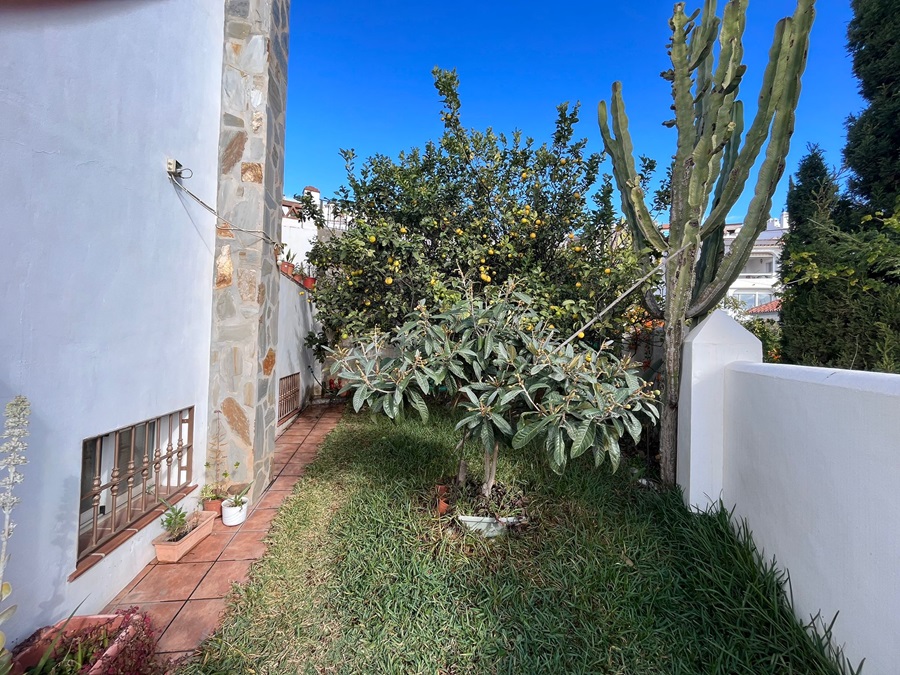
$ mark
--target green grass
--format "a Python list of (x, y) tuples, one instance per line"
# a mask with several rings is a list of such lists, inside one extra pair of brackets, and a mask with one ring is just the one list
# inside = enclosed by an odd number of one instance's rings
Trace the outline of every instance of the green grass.
[[(689, 515), (675, 491), (658, 493), (636, 487), (626, 462), (615, 475), (580, 460), (571, 464), (562, 478), (551, 473), (539, 453), (507, 451), (501, 458), (498, 479), (525, 488), (533, 523), (524, 533), (492, 540), (462, 534), (433, 514), (433, 487), (439, 478), (455, 472), (453, 424), (440, 414), (426, 426), (414, 418), (395, 425), (381, 418), (348, 415), (328, 438), (321, 454), (274, 521), (268, 554), (253, 568), (249, 584), (235, 593), (223, 626), (204, 646), (200, 657), (180, 671), (183, 675), (239, 673), (691, 673), (840, 673), (825, 639), (812, 635), (793, 618), (782, 589), (782, 575), (762, 564), (744, 529), (733, 535), (727, 514)], [(470, 466), (479, 466), (477, 448), (471, 447)]]

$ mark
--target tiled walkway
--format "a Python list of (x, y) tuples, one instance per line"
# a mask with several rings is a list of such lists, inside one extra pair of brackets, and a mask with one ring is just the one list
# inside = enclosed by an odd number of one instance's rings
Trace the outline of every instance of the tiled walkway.
[(316, 454), (323, 439), (336, 425), (343, 411), (343, 406), (316, 405), (308, 407), (292, 425), (277, 439), (273, 469), (274, 480), (241, 526), (226, 527), (217, 519), (212, 533), (176, 564), (152, 562), (108, 605), (107, 611), (137, 605), (151, 616), (155, 631), (160, 635), (158, 651), (166, 657), (177, 658), (190, 653), (214, 630), (225, 607), (225, 597), (230, 590), (232, 582), (245, 583), (251, 563), (262, 556), (266, 549), (265, 538), (271, 523), (279, 508)]

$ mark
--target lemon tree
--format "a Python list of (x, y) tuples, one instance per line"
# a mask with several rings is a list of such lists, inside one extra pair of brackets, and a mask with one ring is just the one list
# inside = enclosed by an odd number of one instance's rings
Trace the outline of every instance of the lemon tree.
[[(448, 306), (459, 299), (456, 281), (466, 280), (480, 295), (516, 276), (523, 291), (533, 298), (537, 319), (563, 332), (574, 330), (608, 304), (639, 276), (638, 257), (626, 228), (620, 224), (613, 209), (611, 179), (599, 176), (600, 155), (586, 153), (586, 140), (573, 140), (579, 107), (560, 104), (553, 139), (540, 145), (518, 132), (508, 135), (465, 129), (461, 123), (457, 73), (435, 69), (435, 85), (442, 98), (443, 137), (393, 158), (376, 154), (357, 168), (355, 153), (343, 150), (349, 183), (338, 192), (338, 209), (354, 225), (340, 236), (317, 242), (308, 256), (318, 275), (314, 298), (324, 330), (314, 341), (331, 346), (345, 337), (394, 328), (424, 298), (432, 306)], [(628, 303), (623, 303), (585, 333), (584, 339), (597, 343), (622, 333)]]

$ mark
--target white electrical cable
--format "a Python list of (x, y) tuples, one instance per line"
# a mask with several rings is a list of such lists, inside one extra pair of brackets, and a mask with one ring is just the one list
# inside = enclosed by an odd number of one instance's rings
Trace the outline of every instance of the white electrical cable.
[(249, 230), (237, 227), (222, 217), (210, 206), (187, 188), (175, 180), (174, 174), (168, 173), (170, 180), (173, 184), (184, 192), (210, 213), (227, 226), (227, 228), (216, 225), (216, 230), (223, 230), (227, 229), (249, 234), (256, 235), (259, 239), (267, 242), (276, 247), (280, 247), (281, 243), (274, 241), (266, 232), (259, 230)]

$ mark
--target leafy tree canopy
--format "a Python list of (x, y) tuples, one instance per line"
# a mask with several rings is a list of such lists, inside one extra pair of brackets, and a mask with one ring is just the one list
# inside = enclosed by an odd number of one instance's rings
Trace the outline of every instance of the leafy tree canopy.
[[(423, 298), (432, 306), (448, 306), (461, 298), (453, 282), (466, 279), (479, 295), (516, 275), (522, 291), (532, 296), (537, 318), (570, 333), (614, 299), (639, 276), (637, 255), (626, 229), (618, 224), (611, 201), (612, 189), (609, 177), (597, 178), (601, 155), (585, 153), (586, 140), (573, 140), (579, 106), (560, 105), (553, 139), (539, 146), (517, 131), (511, 135), (463, 128), (456, 72), (434, 69), (435, 85), (442, 98), (444, 133), (440, 139), (392, 158), (380, 154), (367, 159), (357, 171), (355, 153), (344, 150), (349, 184), (339, 191), (337, 207), (354, 225), (338, 237), (321, 237), (308, 256), (318, 273), (314, 299), (325, 331), (316, 339), (320, 345), (331, 345), (352, 335), (394, 328)], [(626, 312), (635, 310), (624, 304), (592, 327), (586, 338), (597, 343), (622, 331)]]

